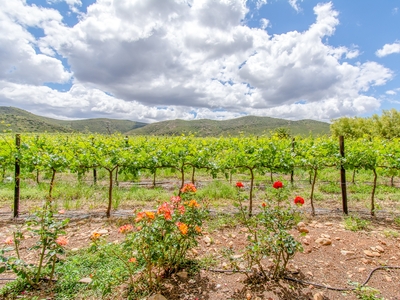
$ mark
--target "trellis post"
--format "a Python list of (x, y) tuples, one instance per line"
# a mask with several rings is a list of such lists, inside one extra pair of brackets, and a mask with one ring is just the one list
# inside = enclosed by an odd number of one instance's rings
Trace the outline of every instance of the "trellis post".
[[(346, 181), (345, 170), (345, 169), (342, 162), (341, 165), (340, 171), (341, 177), (341, 185), (342, 197), (342, 201), (343, 213), (347, 215), (348, 214), (347, 199)], [(345, 157), (344, 144), (344, 136), (340, 136), (339, 139), (340, 154), (343, 159)]]

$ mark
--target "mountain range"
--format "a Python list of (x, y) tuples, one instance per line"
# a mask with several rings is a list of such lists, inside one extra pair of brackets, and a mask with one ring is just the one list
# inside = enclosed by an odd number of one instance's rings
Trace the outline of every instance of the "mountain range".
[(5, 132), (9, 131), (17, 133), (29, 132), (30, 133), (39, 133), (43, 132), (54, 133), (71, 133), (75, 132), (86, 133), (112, 134), (118, 132), (125, 135), (173, 135), (192, 134), (196, 136), (236, 136), (241, 134), (248, 135), (261, 135), (276, 131), (286, 132), (292, 135), (324, 135), (330, 133), (330, 124), (323, 122), (312, 120), (306, 120), (292, 121), (281, 119), (268, 117), (246, 116), (234, 119), (220, 121), (204, 119), (188, 121), (182, 120), (171, 120), (158, 122), (150, 124), (146, 123), (127, 120), (122, 120), (102, 118), (75, 120), (60, 120), (36, 115), (21, 109), (12, 107), (0, 106), (0, 131)]

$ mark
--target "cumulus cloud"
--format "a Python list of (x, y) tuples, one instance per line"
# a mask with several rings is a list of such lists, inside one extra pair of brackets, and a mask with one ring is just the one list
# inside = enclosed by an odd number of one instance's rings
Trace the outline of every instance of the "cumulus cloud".
[(400, 53), (400, 41), (396, 41), (395, 43), (389, 44), (385, 44), (382, 49), (377, 50), (375, 54), (379, 57), (383, 57), (388, 55), (396, 53)]
[(397, 89), (394, 89), (386, 91), (386, 94), (394, 96), (395, 95), (400, 92), (400, 88), (395, 88)]
[[(72, 27), (65, 25), (58, 11), (27, 5), (23, 0), (7, 1), (0, 11), (0, 26), (6, 34), (0, 36), (0, 41), (5, 51), (0, 52), (0, 65), (4, 71), (0, 76), (0, 103), (10, 103), (42, 114), (81, 118), (92, 116), (102, 116), (140, 120), (148, 122), (178, 118), (186, 119), (203, 118), (221, 119), (241, 116), (246, 114), (300, 119), (306, 118), (329, 120), (342, 114), (353, 115), (376, 109), (380, 104), (379, 100), (365, 94), (374, 86), (383, 85), (394, 76), (392, 71), (375, 62), (351, 64), (348, 60), (360, 56), (356, 47), (334, 47), (322, 41), (334, 34), (340, 18), (331, 3), (317, 5), (314, 9), (315, 22), (304, 32), (293, 31), (271, 36), (268, 32), (268, 20), (263, 19), (260, 28), (249, 28), (244, 21), (249, 11), (246, 0), (166, 0), (117, 0), (98, 0), (87, 8), (87, 12), (80, 15), (78, 23)], [(73, 86), (64, 93), (40, 84), (46, 82), (68, 82), (73, 77)], [(43, 36), (36, 38), (27, 30), (32, 26), (43, 30)], [(69, 5), (78, 6), (82, 3), (77, 0), (65, 0)], [(66, 70), (60, 58), (66, 60), (71, 71)], [(24, 9), (27, 13), (19, 14), (17, 9)], [(298, 1), (291, 1), (291, 5), (298, 6)], [(256, 1), (261, 5), (268, 1)]]
[(302, 10), (301, 9), (299, 6), (298, 2), (301, 1), (301, 2), (304, 0), (289, 0), (289, 3), (292, 7), (294, 9), (298, 12)]
[(256, 4), (256, 8), (259, 9), (263, 6), (267, 4), (267, 0), (257, 0)]
[(28, 6), (21, 0), (14, 1), (5, 1), (0, 10), (0, 32), (1, 30), (0, 41), (1, 48), (0, 55), (0, 79), (5, 79), (14, 82), (37, 84), (42, 84), (46, 82), (56, 82), (61, 83), (66, 82), (70, 79), (71, 75), (64, 67), (61, 61), (56, 58), (37, 52), (37, 42), (34, 36), (29, 32), (28, 28), (43, 28), (50, 27), (54, 24), (61, 24), (62, 17), (58, 11), (50, 9), (46, 9), (33, 6)]

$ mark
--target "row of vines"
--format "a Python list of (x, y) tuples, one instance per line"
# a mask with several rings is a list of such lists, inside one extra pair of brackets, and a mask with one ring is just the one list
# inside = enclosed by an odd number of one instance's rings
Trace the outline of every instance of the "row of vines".
[(137, 176), (144, 168), (153, 174), (154, 185), (158, 169), (164, 168), (176, 169), (181, 175), (181, 186), (185, 184), (187, 170), (191, 170), (192, 178), (189, 180), (194, 181), (196, 170), (202, 169), (214, 177), (221, 173), (228, 177), (237, 172), (248, 172), (250, 185), (249, 194), (249, 209), (251, 213), (253, 200), (253, 189), (255, 174), (269, 174), (270, 178), (276, 173), (292, 175), (295, 168), (300, 168), (310, 172), (310, 181), (312, 185), (310, 198), (312, 211), (314, 215), (313, 193), (318, 174), (322, 169), (335, 167), (353, 171), (362, 169), (370, 171), (373, 182), (371, 193), (371, 214), (374, 214), (374, 195), (378, 176), (398, 176), (400, 168), (400, 148), (398, 139), (388, 140), (374, 138), (351, 140), (346, 140), (344, 157), (339, 153), (339, 140), (328, 137), (285, 139), (276, 136), (268, 137), (240, 137), (198, 138), (189, 136), (169, 137), (124, 137), (120, 135), (105, 136), (101, 135), (24, 135), (21, 139), (21, 145), (17, 148), (14, 135), (3, 134), (0, 139), (0, 169), (3, 180), (7, 170), (12, 170), (17, 159), (24, 173), (29, 175), (45, 172), (51, 173), (49, 192), (50, 199), (57, 174), (68, 171), (81, 176), (92, 169), (101, 168), (107, 171), (109, 183), (107, 217), (111, 215), (112, 191), (117, 174), (123, 172)]

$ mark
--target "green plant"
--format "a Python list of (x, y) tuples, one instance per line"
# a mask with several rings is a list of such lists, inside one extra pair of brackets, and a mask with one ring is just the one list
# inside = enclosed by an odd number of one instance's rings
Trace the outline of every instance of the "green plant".
[(382, 297), (378, 297), (378, 294), (381, 292), (377, 289), (366, 286), (363, 286), (358, 283), (355, 282), (351, 283), (351, 284), (355, 286), (354, 294), (356, 295), (357, 299), (364, 300), (384, 300), (384, 298)]
[(345, 229), (353, 231), (367, 230), (370, 223), (368, 220), (361, 219), (361, 218), (355, 215), (351, 216), (346, 216), (344, 219), (344, 223)]
[[(261, 262), (265, 257), (271, 257), (273, 262), (272, 277), (276, 279), (282, 277), (290, 259), (294, 256), (297, 251), (302, 251), (302, 245), (288, 232), (296, 224), (297, 218), (297, 213), (289, 206), (283, 202), (287, 200), (288, 194), (284, 188), (282, 182), (278, 181), (273, 184), (276, 203), (262, 203), (261, 212), (253, 216), (248, 216), (246, 207), (243, 204), (244, 199), (241, 197), (240, 190), (243, 186), (239, 181), (236, 185), (238, 189), (238, 206), (241, 220), (248, 230), (248, 243), (243, 257), (247, 260), (247, 268), (252, 270), (255, 266), (261, 274), (266, 278), (268, 277), (265, 269)], [(298, 205), (304, 204), (304, 199), (297, 195), (294, 202)]]
[(218, 213), (217, 215), (209, 216), (207, 224), (207, 231), (210, 232), (217, 230), (219, 230), (225, 228), (233, 228), (237, 226), (238, 224), (238, 220), (236, 215)]
[[(53, 211), (52, 202), (47, 200), (42, 208), (34, 214), (33, 218), (27, 221), (28, 229), (34, 236), (38, 236), (38, 241), (28, 250), (36, 250), (37, 255), (37, 263), (33, 264), (27, 263), (21, 258), (20, 253), (21, 243), (23, 239), (23, 233), (18, 230), (14, 232), (12, 237), (8, 237), (5, 241), (8, 247), (0, 249), (0, 261), (2, 265), (0, 268), (0, 274), (10, 269), (18, 276), (24, 279), (32, 287), (37, 288), (44, 273), (49, 273), (50, 281), (53, 279), (55, 267), (60, 255), (64, 254), (64, 246), (68, 243), (67, 239), (61, 235), (66, 234), (63, 230), (68, 223), (68, 219), (58, 221), (54, 218)], [(9, 256), (5, 254), (15, 251), (15, 256)]]
[(394, 223), (399, 226), (400, 226), (400, 216), (398, 216), (394, 218)]
[(398, 238), (400, 235), (398, 231), (389, 229), (385, 229), (383, 232), (383, 235), (384, 233), (385, 237), (390, 238)]
[(206, 269), (211, 267), (215, 267), (218, 263), (218, 261), (213, 254), (207, 254), (205, 255), (199, 259), (198, 263), (201, 268)]
[[(136, 291), (145, 287), (148, 291), (154, 290), (160, 283), (160, 279), (183, 268), (187, 262), (187, 255), (188, 251), (197, 245), (197, 236), (201, 235), (201, 228), (206, 212), (195, 199), (196, 186), (187, 183), (181, 190), (181, 196), (172, 196), (170, 202), (165, 202), (157, 208), (157, 212), (147, 211), (143, 211), (138, 213), (135, 220), (136, 228), (131, 224), (124, 225), (119, 228), (119, 232), (126, 235), (121, 247), (125, 249), (124, 253), (129, 253), (130, 258), (111, 251), (113, 255), (119, 259), (124, 265), (129, 274), (130, 286)], [(132, 268), (132, 264), (139, 267)], [(135, 274), (140, 270), (140, 275)]]

